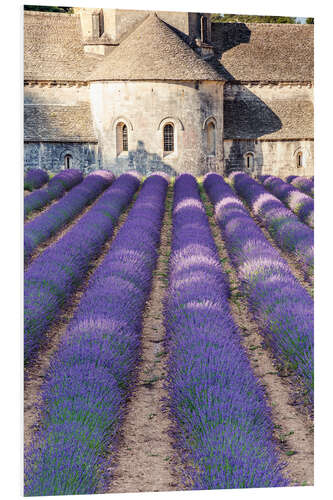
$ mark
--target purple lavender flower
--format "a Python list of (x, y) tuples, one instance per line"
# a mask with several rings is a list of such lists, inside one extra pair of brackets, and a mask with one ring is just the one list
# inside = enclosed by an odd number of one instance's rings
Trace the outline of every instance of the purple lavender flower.
[[(24, 284), (25, 302), (24, 333), (24, 359), (27, 364), (38, 348), (48, 327), (57, 316), (62, 306), (75, 289), (86, 272), (90, 261), (99, 253), (102, 246), (112, 234), (116, 223), (121, 212), (129, 203), (140, 183), (135, 177), (124, 173), (105, 192), (94, 206), (59, 240), (53, 245), (49, 247), (38, 257), (34, 260), (25, 273)], [(105, 187), (105, 179), (93, 175), (88, 181), (89, 185), (96, 182), (99, 187)]]
[(287, 205), (299, 218), (303, 222), (313, 228), (314, 224), (314, 202), (313, 198), (298, 190), (292, 185), (285, 182), (279, 178), (274, 176), (261, 176), (259, 179), (267, 190)]
[(39, 169), (29, 169), (26, 173), (24, 177), (24, 189), (30, 190), (31, 191), (39, 188), (49, 180), (49, 178), (48, 174), (45, 170)]
[(59, 173), (52, 178), (44, 189), (37, 190), (24, 198), (24, 216), (25, 218), (33, 212), (41, 209), (53, 200), (58, 199), (64, 195), (67, 190), (69, 190), (83, 180), (83, 176), (81, 172), (77, 170), (67, 170)]
[(301, 176), (288, 176), (286, 180), (287, 182), (291, 184), (296, 188), (308, 195), (312, 196), (313, 198), (314, 194), (314, 177), (309, 178)]
[(265, 341), (271, 348), (276, 359), (280, 365), (291, 370), (298, 376), (307, 400), (313, 403), (313, 323), (314, 317), (313, 300), (292, 274), (288, 265), (276, 249), (272, 247), (231, 188), (226, 183), (221, 176), (212, 173), (207, 175), (204, 182), (204, 186), (215, 208), (215, 216), (221, 230), (222, 237), (226, 243), (229, 255), (241, 281), (243, 292), (253, 313)]
[(279, 247), (295, 256), (303, 270), (305, 276), (311, 283), (313, 279), (314, 255), (314, 231), (299, 221), (298, 217), (294, 214), (279, 200), (253, 179), (243, 172), (233, 172), (230, 177), (233, 186), (238, 195), (240, 195), (252, 209), (254, 213), (263, 223)]
[[(166, 193), (168, 183), (162, 176), (152, 175), (144, 183), (136, 201), (125, 222), (119, 231), (108, 253), (92, 277), (87, 289), (51, 363), (42, 392), (42, 424), (34, 442), (26, 454), (25, 485), (25, 495), (88, 494), (100, 492), (103, 479), (104, 457), (108, 446), (119, 430), (133, 371), (139, 360), (140, 335), (143, 310), (150, 290), (153, 271), (156, 261)], [(138, 186), (138, 178), (125, 174), (115, 181), (109, 192), (116, 184), (120, 186), (124, 177)], [(110, 220), (105, 207), (100, 207), (96, 222), (98, 228), (102, 212)]]
[(273, 443), (273, 433), (270, 412), (265, 401), (264, 391), (252, 371), (246, 354), (240, 343), (240, 334), (233, 320), (228, 302), (229, 288), (226, 277), (222, 270), (218, 254), (195, 179), (191, 175), (183, 174), (176, 179), (174, 194), (172, 247), (169, 278), (169, 286), (165, 302), (165, 320), (167, 335), (167, 349), (169, 353), (168, 380), (169, 401), (176, 425), (175, 436), (178, 447), (185, 457), (186, 462), (194, 465), (188, 472), (194, 489), (208, 489), (284, 486), (289, 483), (281, 474), (282, 465), (278, 463), (278, 458)]
[(33, 252), (37, 246), (58, 232), (64, 225), (72, 220), (77, 214), (81, 212), (83, 208), (96, 199), (111, 183), (112, 179), (107, 179), (102, 176), (93, 173), (87, 176), (80, 184), (73, 188), (59, 201), (48, 210), (30, 222), (25, 225), (24, 232), (24, 252), (25, 262), (28, 262)]

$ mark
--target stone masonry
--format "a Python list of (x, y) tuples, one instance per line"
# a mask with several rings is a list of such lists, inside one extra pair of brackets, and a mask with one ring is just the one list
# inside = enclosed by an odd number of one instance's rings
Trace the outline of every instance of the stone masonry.
[[(184, 172), (200, 175), (212, 170), (223, 173), (236, 169), (244, 169), (254, 174), (269, 173), (283, 177), (291, 174), (313, 176), (313, 26), (228, 23), (212, 24), (208, 13), (128, 11), (113, 9), (75, 9), (74, 15), (25, 11), (25, 168), (38, 166), (54, 172), (67, 166), (89, 172), (96, 168), (108, 168), (117, 174), (132, 168), (146, 175), (159, 169), (173, 175)], [(165, 151), (165, 126), (172, 126), (172, 151)], [(120, 139), (120, 133), (127, 135)]]

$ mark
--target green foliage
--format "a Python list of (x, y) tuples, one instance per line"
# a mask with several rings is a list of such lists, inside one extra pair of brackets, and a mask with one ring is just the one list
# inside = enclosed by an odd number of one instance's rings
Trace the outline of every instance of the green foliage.
[(314, 24), (314, 18), (310, 17), (308, 18), (306, 18), (306, 24)]
[(24, 10), (36, 11), (49, 12), (71, 13), (73, 13), (73, 8), (71, 7), (62, 7), (46, 6), (26, 5), (24, 5)]
[(212, 22), (223, 22), (246, 23), (285, 23), (296, 24), (296, 17), (271, 16), (244, 15), (234, 14), (212, 14), (211, 18)]

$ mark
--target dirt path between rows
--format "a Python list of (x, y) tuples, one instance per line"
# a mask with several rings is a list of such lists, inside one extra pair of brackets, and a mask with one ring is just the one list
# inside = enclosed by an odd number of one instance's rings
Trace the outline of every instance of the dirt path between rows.
[(61, 198), (57, 199), (55, 199), (48, 203), (43, 207), (39, 210), (35, 210), (30, 213), (24, 220), (24, 224), (26, 224), (30, 222), (46, 211), (51, 208), (51, 206), (58, 202)]
[(94, 201), (90, 203), (77, 215), (62, 227), (58, 232), (36, 247), (29, 260), (24, 266), (24, 270), (27, 270), (31, 264), (46, 248), (54, 244), (59, 240), (78, 223), (81, 218), (98, 202), (101, 197), (105, 192), (104, 190)]
[(255, 215), (251, 209), (247, 206), (248, 211), (253, 219), (260, 228), (268, 241), (279, 253), (287, 262), (292, 273), (299, 282), (307, 291), (313, 298), (313, 283), (305, 279), (304, 274), (300, 267), (300, 265), (296, 258), (289, 253), (281, 249), (274, 240), (271, 236), (269, 232), (266, 228), (263, 222)]
[(219, 252), (220, 259), (223, 259), (223, 266), (228, 274), (232, 291), (230, 300), (230, 304), (234, 320), (239, 327), (242, 337), (242, 344), (246, 350), (253, 371), (265, 388), (267, 400), (272, 412), (277, 448), (281, 457), (281, 461), (287, 464), (284, 473), (290, 480), (291, 485), (312, 485), (314, 480), (313, 422), (307, 414), (298, 410), (293, 404), (294, 397), (291, 379), (279, 376), (275, 365), (273, 356), (267, 348), (263, 346), (263, 339), (259, 332), (258, 326), (252, 317), (244, 297), (239, 293), (240, 285), (237, 274), (231, 263), (218, 226), (213, 215), (213, 206), (208, 200), (207, 194), (203, 193), (203, 200), (208, 214), (212, 232)]
[(167, 207), (162, 226), (159, 256), (154, 274), (151, 293), (144, 312), (142, 335), (142, 354), (141, 361), (137, 374), (136, 385), (128, 402), (126, 415), (123, 424), (117, 453), (115, 457), (110, 457), (113, 463), (108, 469), (111, 477), (110, 485), (107, 493), (149, 492), (173, 491), (182, 489), (180, 481), (180, 462), (172, 445), (171, 439), (168, 433), (171, 427), (171, 422), (166, 411), (162, 410), (162, 400), (167, 394), (163, 384), (163, 380), (167, 367), (167, 354), (163, 349), (163, 342), (165, 334), (163, 323), (163, 306), (162, 301), (167, 285), (168, 257), (170, 253), (171, 223), (171, 214), (170, 210), (172, 187), (168, 188)]
[(24, 391), (24, 443), (25, 447), (29, 446), (32, 440), (34, 434), (38, 429), (40, 421), (39, 405), (41, 400), (41, 388), (52, 357), (57, 349), (61, 339), (80, 302), (82, 296), (86, 290), (90, 279), (94, 272), (101, 263), (103, 259), (109, 250), (120, 228), (124, 223), (130, 210), (134, 203), (139, 191), (138, 190), (127, 210), (119, 217), (118, 223), (111, 238), (103, 245), (102, 250), (98, 258), (94, 259), (90, 264), (88, 272), (78, 288), (69, 299), (62, 310), (60, 315), (47, 332), (43, 343), (33, 365), (28, 367), (25, 372)]

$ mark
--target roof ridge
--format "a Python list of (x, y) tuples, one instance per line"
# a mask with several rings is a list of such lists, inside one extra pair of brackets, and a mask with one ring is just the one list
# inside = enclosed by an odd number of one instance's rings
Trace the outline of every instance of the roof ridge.
[(250, 25), (254, 25), (258, 26), (258, 25), (279, 27), (283, 26), (294, 27), (296, 26), (301, 27), (307, 27), (309, 26), (313, 28), (314, 24), (309, 24), (289, 23), (273, 23), (253, 22), (245, 22), (247, 21), (241, 22), (234, 22), (230, 21), (224, 22), (216, 22), (212, 21), (212, 25), (216, 26), (217, 25), (234, 25), (241, 24)]
[(89, 81), (112, 80), (210, 80), (216, 81), (225, 79), (195, 51), (165, 22), (160, 18), (156, 12), (150, 12), (146, 18), (133, 30), (120, 43), (96, 68), (94, 72), (88, 77)]
[(78, 17), (81, 15), (77, 13), (61, 12), (52, 12), (40, 11), (36, 11), (24, 10), (24, 17), (25, 15), (34, 16), (53, 17), (63, 16), (62, 17), (66, 16), (71, 17)]

